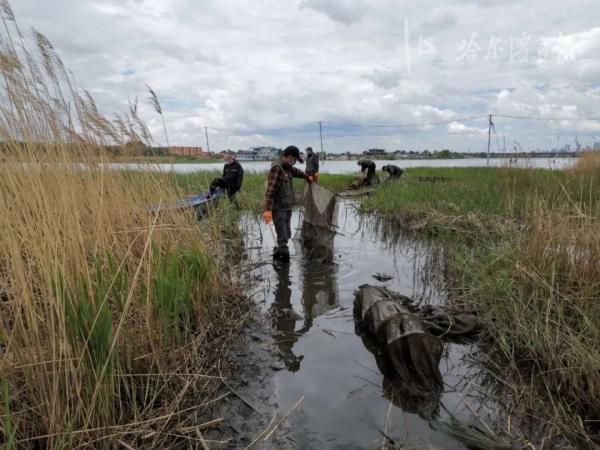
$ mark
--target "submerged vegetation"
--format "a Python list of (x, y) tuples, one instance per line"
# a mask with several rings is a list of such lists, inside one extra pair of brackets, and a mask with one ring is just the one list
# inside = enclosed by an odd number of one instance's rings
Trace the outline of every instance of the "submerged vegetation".
[(454, 299), (466, 302), (477, 309), (487, 325), (483, 345), (486, 351), (482, 356), (486, 365), (500, 379), (516, 410), (546, 423), (543, 433), (548, 441), (557, 436), (566, 437), (578, 448), (593, 447), (600, 443), (597, 419), (600, 415), (600, 289), (600, 157), (591, 153), (582, 157), (574, 168), (563, 171), (477, 168), (409, 169), (405, 178), (396, 183), (383, 186), (362, 204), (365, 209), (379, 212), (402, 226), (446, 238), (448, 245), (448, 282)]
[(0, 403), (0, 441), (3, 448), (74, 448), (81, 447), (172, 448), (178, 441), (194, 446), (203, 441), (202, 424), (211, 419), (206, 406), (217, 400), (227, 344), (236, 333), (246, 304), (234, 282), (222, 270), (222, 229), (228, 220), (208, 221), (199, 229), (192, 214), (166, 211), (154, 216), (148, 212), (148, 206), (183, 194), (171, 177), (148, 172), (139, 174), (105, 170), (101, 146), (118, 143), (123, 135), (130, 140), (150, 140), (148, 131), (137, 115), (137, 103), (132, 101), (128, 112), (111, 120), (100, 114), (91, 95), (79, 92), (46, 37), (34, 32), (38, 49), (30, 51), (9, 6), (3, 2), (1, 13), (6, 26), (0, 38), (0, 135), (3, 141), (3, 162), (0, 166), (0, 380), (2, 399)]

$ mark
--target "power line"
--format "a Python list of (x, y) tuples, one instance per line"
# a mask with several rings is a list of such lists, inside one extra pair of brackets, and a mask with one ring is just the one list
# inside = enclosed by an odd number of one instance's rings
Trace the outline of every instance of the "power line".
[[(320, 125), (324, 124), (341, 126), (371, 128), (411, 128), (449, 124), (455, 122), (463, 122), (481, 119), (488, 119), (488, 115), (475, 115), (477, 116), (464, 117), (438, 121), (421, 122), (398, 124), (380, 124), (332, 121), (318, 121), (305, 123), (283, 127), (248, 129), (241, 129), (211, 126), (207, 126), (208, 129), (236, 133), (236, 135), (245, 134), (265, 134), (277, 132), (292, 131), (300, 131), (307, 129), (315, 125)], [(523, 120), (552, 121), (600, 121), (600, 118), (570, 118), (523, 116), (500, 114), (492, 114), (493, 117)]]
[(493, 114), (494, 117), (506, 118), (522, 120), (528, 120), (551, 121), (600, 121), (600, 118), (557, 118), (543, 117), (525, 116), (503, 115), (497, 114)]
[(247, 129), (239, 129), (222, 127), (208, 126), (207, 128), (217, 131), (221, 131), (237, 133), (242, 134), (265, 134), (274, 132), (289, 131), (300, 131), (307, 128), (312, 127), (319, 122), (310, 122), (306, 123), (284, 127), (274, 128)]
[(446, 124), (457, 122), (461, 122), (485, 118), (488, 116), (484, 115), (479, 115), (477, 116), (451, 119), (442, 121), (426, 122), (417, 123), (399, 124), (361, 124), (357, 123), (341, 122), (323, 121), (322, 123), (333, 125), (350, 126), (354, 127), (377, 128), (404, 128), (439, 125)]

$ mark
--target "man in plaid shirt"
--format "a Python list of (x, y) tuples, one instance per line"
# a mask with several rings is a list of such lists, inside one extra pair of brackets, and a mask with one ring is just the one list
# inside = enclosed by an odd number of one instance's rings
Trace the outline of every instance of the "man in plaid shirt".
[(288, 241), (291, 237), (291, 218), (294, 201), (293, 178), (303, 178), (312, 183), (313, 178), (302, 171), (292, 166), (297, 162), (304, 163), (300, 155), (299, 149), (295, 146), (289, 146), (283, 151), (281, 159), (274, 163), (269, 173), (265, 199), (265, 210), (263, 217), (266, 224), (274, 223), (277, 236), (277, 247), (273, 256), (274, 258), (285, 262), (289, 262), (289, 256)]

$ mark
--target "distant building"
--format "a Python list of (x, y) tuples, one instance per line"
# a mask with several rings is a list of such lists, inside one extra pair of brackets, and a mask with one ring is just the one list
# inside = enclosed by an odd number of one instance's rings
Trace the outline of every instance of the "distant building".
[(262, 147), (256, 147), (252, 149), (255, 152), (257, 160), (270, 161), (277, 159), (281, 155), (281, 150), (275, 147), (269, 146), (264, 146)]
[(397, 159), (408, 158), (408, 155), (406, 151), (404, 150), (397, 150), (392, 153), (392, 157), (393, 159)]
[(265, 146), (263, 147), (255, 147), (249, 150), (238, 150), (237, 155), (237, 159), (241, 161), (272, 161), (278, 158), (281, 154), (281, 150), (275, 147), (269, 146)]
[(363, 152), (363, 154), (370, 156), (381, 156), (385, 155), (386, 152), (385, 149), (381, 149), (373, 148), (374, 149), (370, 149)]
[(173, 146), (169, 146), (168, 149), (168, 155), (186, 156), (190, 156), (209, 157), (210, 155), (209, 153), (204, 151), (202, 147), (193, 147)]
[(253, 150), (238, 150), (237, 155), (237, 159), (241, 161), (253, 161), (257, 160), (257, 155), (255, 151)]

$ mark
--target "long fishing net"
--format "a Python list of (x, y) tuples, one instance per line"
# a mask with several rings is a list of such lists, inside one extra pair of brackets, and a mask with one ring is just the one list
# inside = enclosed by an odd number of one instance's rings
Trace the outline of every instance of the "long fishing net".
[(323, 262), (327, 262), (333, 260), (333, 244), (337, 228), (338, 206), (336, 199), (336, 194), (332, 191), (317, 184), (313, 183), (306, 185), (304, 193), (304, 215), (301, 227), (295, 237), (302, 245), (303, 252), (305, 257), (311, 259)]

